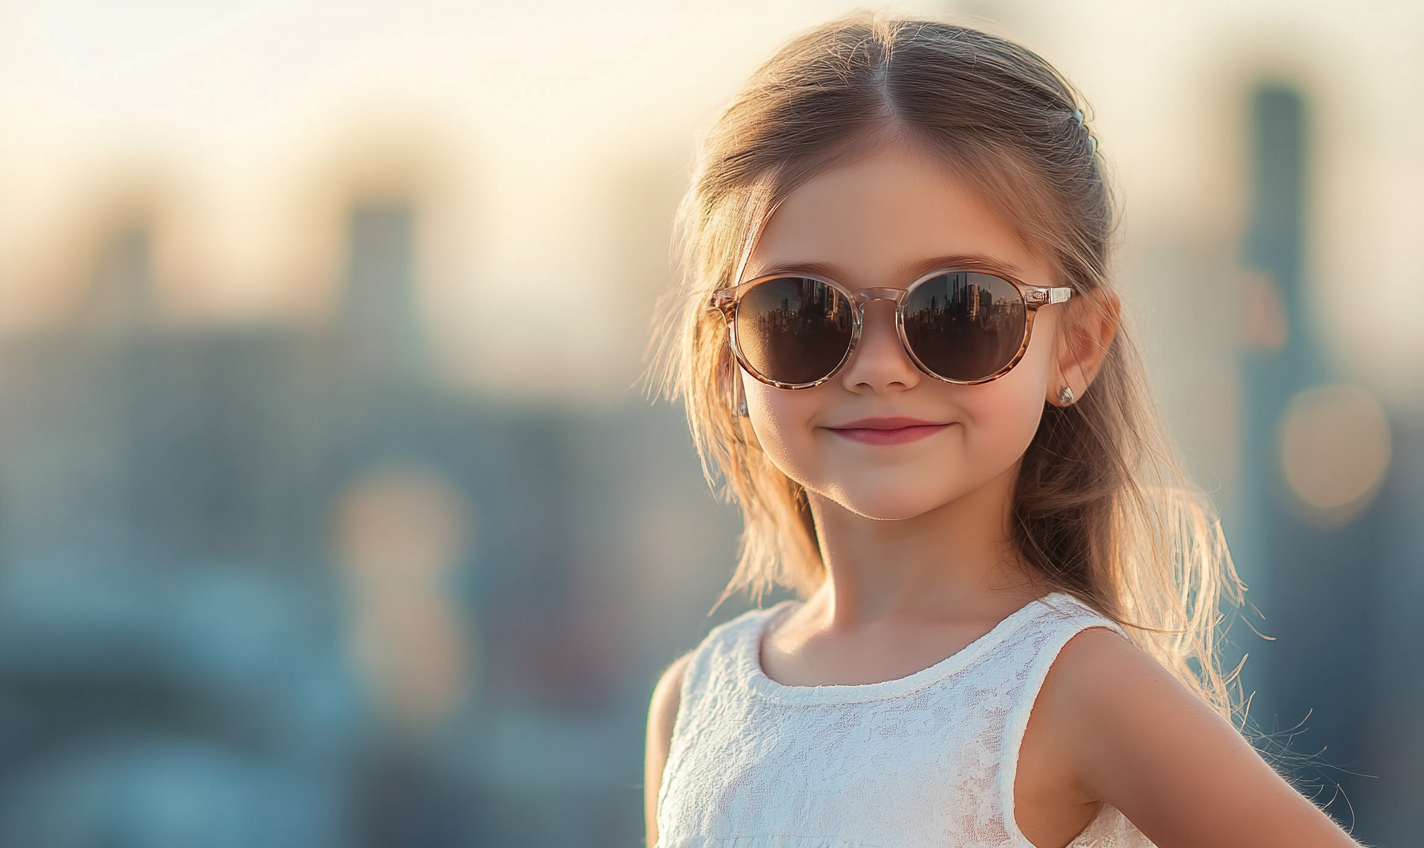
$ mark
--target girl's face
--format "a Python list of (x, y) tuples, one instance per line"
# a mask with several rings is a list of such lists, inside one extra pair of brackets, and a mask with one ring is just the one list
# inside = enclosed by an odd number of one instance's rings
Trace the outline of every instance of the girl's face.
[[(834, 378), (815, 388), (791, 391), (768, 386), (742, 373), (752, 427), (771, 460), (814, 499), (825, 498), (856, 514), (875, 519), (910, 519), (985, 489), (1009, 483), (1039, 424), (1045, 400), (1058, 393), (1054, 352), (1060, 306), (1039, 310), (1028, 350), (1016, 368), (995, 381), (974, 386), (950, 385), (923, 374), (907, 356), (895, 330), (893, 303), (877, 299), (865, 306), (863, 332), (854, 356)], [(908, 146), (894, 145), (856, 162), (820, 174), (794, 191), (773, 214), (756, 245), (743, 280), (811, 264), (852, 291), (870, 287), (904, 287), (925, 271), (968, 264), (998, 270), (1032, 285), (1053, 285), (1049, 270), (962, 180), (927, 154)]]

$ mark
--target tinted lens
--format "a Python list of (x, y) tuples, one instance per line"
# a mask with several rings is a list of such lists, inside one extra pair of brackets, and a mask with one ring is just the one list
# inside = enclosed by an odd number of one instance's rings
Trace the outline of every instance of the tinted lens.
[(830, 374), (845, 357), (850, 345), (854, 325), (851, 303), (833, 287), (816, 280), (800, 277), (783, 277), (758, 282), (737, 301), (736, 324), (738, 345), (748, 364), (761, 375), (777, 382), (792, 384), (814, 383)]
[(1007, 281), (989, 274), (974, 272), (956, 272), (941, 275), (925, 281), (910, 293), (904, 308), (904, 330), (909, 346), (924, 366), (944, 378), (968, 382), (988, 377), (1008, 364), (1020, 348), (1024, 337), (1026, 309), (1018, 289)]

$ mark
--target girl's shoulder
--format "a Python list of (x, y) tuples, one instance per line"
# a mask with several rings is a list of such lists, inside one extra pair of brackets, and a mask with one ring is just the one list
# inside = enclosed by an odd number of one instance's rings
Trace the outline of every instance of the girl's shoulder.
[[(1281, 779), (1228, 720), (1115, 628), (1090, 628), (1072, 637), (1057, 655), (1034, 710), (1024, 748), (1059, 761), (1086, 796), (1112, 805), (1145, 831), (1177, 834), (1193, 844), (1350, 846), (1354, 844), (1328, 817)], [(1184, 817), (1183, 810), (1211, 810), (1213, 815)]]

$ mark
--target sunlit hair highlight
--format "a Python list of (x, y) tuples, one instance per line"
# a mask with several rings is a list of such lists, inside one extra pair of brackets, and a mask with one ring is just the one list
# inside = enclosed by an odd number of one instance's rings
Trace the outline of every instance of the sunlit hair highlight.
[[(761, 229), (780, 202), (810, 177), (886, 144), (911, 144), (934, 155), (999, 208), (1020, 236), (1078, 296), (1067, 304), (1066, 333), (1083, 309), (1113, 309), (1110, 255), (1115, 213), (1101, 158), (1075, 110), (1083, 108), (1073, 88), (1041, 57), (1000, 37), (949, 23), (856, 15), (809, 31), (786, 44), (750, 78), (703, 139), (679, 217), (684, 283), (666, 311), (655, 379), (669, 397), (683, 401), (704, 470), (740, 506), (745, 522), (739, 560), (727, 591), (749, 590), (753, 597), (778, 584), (809, 596), (826, 577), (804, 491), (770, 462), (747, 421), (734, 415), (735, 372), (724, 321), (707, 303), (711, 291), (736, 284)], [(1139, 356), (1125, 328), (1118, 332), (1090, 389), (1071, 407), (1046, 406), (1040, 427), (1023, 457), (1012, 503), (1014, 542), (1045, 585), (1070, 593), (1125, 628), (1133, 641), (1224, 714), (1232, 713), (1231, 681), (1216, 661), (1222, 599), (1241, 602), (1241, 590), (1209, 500), (1186, 483), (1156, 413)]]

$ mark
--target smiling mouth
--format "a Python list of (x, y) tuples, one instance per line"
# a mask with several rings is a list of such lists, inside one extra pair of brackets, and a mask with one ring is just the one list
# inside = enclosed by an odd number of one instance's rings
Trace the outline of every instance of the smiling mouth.
[(933, 435), (951, 426), (946, 423), (937, 423), (905, 418), (886, 418), (884, 419), (867, 419), (851, 422), (845, 425), (826, 428), (838, 436), (864, 444), (875, 445), (896, 445), (910, 443)]

